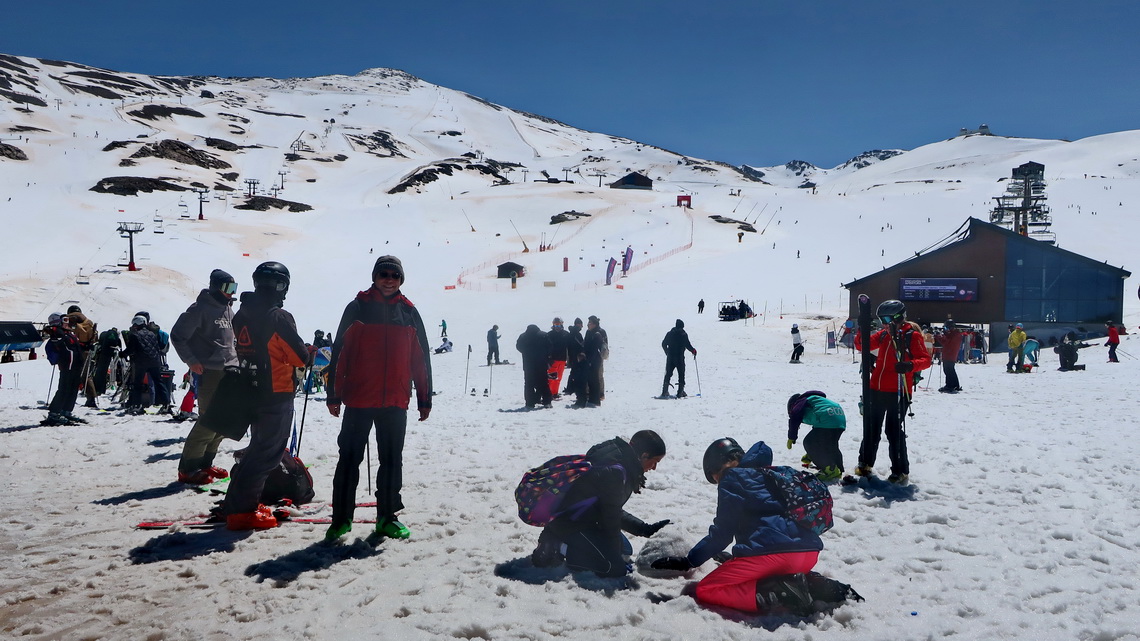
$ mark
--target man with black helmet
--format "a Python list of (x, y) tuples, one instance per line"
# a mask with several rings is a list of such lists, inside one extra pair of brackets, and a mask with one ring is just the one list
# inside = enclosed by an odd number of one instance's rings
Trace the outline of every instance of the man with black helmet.
[[(149, 387), (155, 390), (152, 394), (152, 403), (163, 399), (163, 387), (159, 381), (162, 365), (162, 350), (160, 336), (150, 328), (147, 317), (137, 314), (132, 320), (130, 331), (126, 336), (126, 347), (122, 352), (123, 357), (129, 359), (131, 366), (131, 381), (128, 399), (125, 409), (127, 414), (138, 415), (144, 414), (143, 391)], [(168, 397), (163, 403), (169, 403)]]
[(295, 369), (306, 365), (309, 355), (304, 341), (298, 334), (293, 316), (281, 307), (292, 281), (288, 270), (282, 263), (271, 261), (260, 264), (253, 272), (254, 291), (241, 294), (241, 308), (232, 318), (239, 367), (255, 373), (258, 392), (256, 418), (250, 429), (250, 441), (240, 464), (234, 468), (230, 486), (222, 507), (230, 530), (262, 529), (276, 527), (278, 522), (269, 509), (260, 502), (268, 474), (281, 462), (292, 427), (296, 389)]
[[(920, 326), (906, 319), (906, 307), (900, 300), (886, 300), (877, 307), (876, 314), (883, 327), (870, 335), (869, 344), (876, 357), (870, 379), (871, 397), (864, 400), (865, 408), (869, 401), (869, 419), (864, 422), (865, 429), (855, 473), (860, 476), (871, 476), (884, 426), (889, 446), (888, 450), (891, 461), (891, 473), (887, 480), (900, 485), (908, 483), (909, 466), (903, 417), (909, 405), (914, 384), (913, 373), (930, 368), (931, 360)], [(862, 336), (857, 332), (855, 339), (856, 350), (861, 349)]]
[(339, 457), (333, 481), (333, 516), (325, 538), (334, 541), (349, 532), (353, 521), (360, 464), (365, 454), (371, 430), (375, 426), (379, 462), (376, 475), (377, 535), (407, 540), (411, 531), (397, 519), (397, 513), (402, 510), (402, 454), (407, 426), (407, 412), (414, 382), (420, 422), (428, 419), (432, 405), (432, 385), (429, 347), (420, 313), (400, 290), (406, 276), (402, 263), (396, 256), (378, 257), (372, 272), (372, 285), (346, 306), (339, 324), (328, 367), (327, 406), (332, 417), (340, 416), (342, 403), (345, 407), (338, 441)]
[[(232, 301), (238, 285), (230, 274), (220, 269), (214, 269), (210, 275), (208, 288), (201, 290), (197, 298), (172, 326), (170, 340), (177, 353), (190, 370), (193, 388), (196, 394), (200, 415), (205, 413), (222, 378), (225, 367), (237, 365), (233, 320)], [(199, 419), (187, 435), (178, 467), (178, 478), (180, 482), (198, 485), (206, 484), (229, 476), (228, 471), (212, 464), (224, 437), (209, 429)]]
[(56, 313), (52, 313), (42, 331), (47, 340), (45, 349), (49, 362), (59, 369), (58, 386), (48, 406), (48, 415), (42, 424), (47, 425), (73, 425), (88, 422), (72, 414), (76, 403), (84, 360), (84, 352), (75, 334), (70, 327), (66, 316)]

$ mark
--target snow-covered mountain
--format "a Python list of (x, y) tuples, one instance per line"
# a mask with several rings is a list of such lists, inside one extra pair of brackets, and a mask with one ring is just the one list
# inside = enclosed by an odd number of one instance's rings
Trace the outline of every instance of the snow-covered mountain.
[[(0, 514), (2, 631), (18, 638), (163, 639), (639, 639), (774, 638), (798, 641), (932, 638), (1136, 641), (1138, 589), (1131, 577), (1139, 525), (1133, 359), (1104, 364), (1103, 350), (1083, 350), (1084, 372), (1060, 372), (1047, 349), (1034, 375), (1008, 376), (1003, 355), (959, 368), (963, 394), (937, 394), (941, 373), (929, 370), (907, 421), (912, 485), (867, 484), (834, 491), (836, 524), (815, 569), (853, 585), (867, 600), (806, 621), (703, 609), (688, 594), (712, 563), (682, 579), (636, 573), (624, 582), (528, 565), (539, 531), (518, 521), (512, 495), (521, 473), (541, 462), (644, 427), (660, 431), (670, 453), (626, 508), (647, 520), (673, 520), (658, 536), (684, 549), (704, 535), (715, 514), (713, 489), (701, 471), (701, 452), (716, 437), (774, 443), (776, 463), (799, 466), (802, 444), (786, 450), (788, 396), (818, 388), (846, 409), (849, 425), (841, 443), (849, 471), (860, 447), (858, 366), (850, 353), (825, 349), (827, 334), (847, 317), (847, 293), (840, 287), (950, 236), (969, 215), (984, 218), (1014, 166), (1042, 162), (1060, 246), (1133, 270), (1140, 198), (1140, 131), (1127, 131), (1070, 142), (966, 135), (897, 154), (877, 151), (828, 171), (804, 164), (743, 170), (525, 114), (386, 69), (345, 76), (286, 80), (155, 77), (0, 55), (0, 320), (40, 320), (74, 302), (104, 329), (123, 326), (141, 309), (167, 328), (196, 296), (213, 268), (225, 268), (246, 288), (258, 262), (279, 259), (293, 272), (286, 304), (304, 337), (334, 329), (346, 304), (366, 286), (376, 257), (395, 253), (405, 265), (404, 293), (416, 303), (431, 334), (445, 320), (456, 352), (431, 356), (436, 396), (429, 421), (410, 424), (404, 454), (406, 540), (368, 545), (363, 523), (340, 545), (322, 544), (323, 527), (295, 524), (259, 533), (133, 530), (143, 520), (194, 517), (216, 500), (173, 481), (187, 425), (79, 408), (88, 426), (40, 427), (55, 374), (44, 358), (0, 365), (0, 457), (12, 470)], [(527, 324), (598, 315), (610, 338), (605, 401), (599, 408), (526, 411), (518, 367), (481, 367), (486, 329), (499, 325), (505, 357)], [(330, 496), (340, 423), (315, 395), (295, 401), (304, 451), (321, 502)], [(660, 400), (663, 334), (682, 318), (700, 360), (690, 359), (687, 400)], [(747, 322), (718, 322), (717, 303), (743, 299), (761, 315)], [(133, 239), (138, 272), (121, 267), (129, 247), (117, 225), (129, 221), (145, 226)], [(632, 270), (605, 286), (605, 265), (630, 249)], [(807, 343), (803, 365), (788, 365), (793, 321)], [(631, 171), (653, 179), (652, 190), (608, 188)], [(506, 259), (526, 267), (516, 287), (495, 273)], [(1126, 283), (1125, 326), (1136, 328), (1140, 306)], [(242, 443), (226, 441), (216, 463), (228, 467)], [(875, 469), (888, 473), (885, 442)], [(1121, 353), (1137, 353), (1127, 336)]]

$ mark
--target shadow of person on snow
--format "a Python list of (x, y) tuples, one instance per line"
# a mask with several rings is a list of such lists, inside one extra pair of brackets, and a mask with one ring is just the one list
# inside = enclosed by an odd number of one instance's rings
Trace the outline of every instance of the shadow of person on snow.
[(37, 423), (28, 425), (14, 426), (0, 428), (0, 434), (12, 433), (24, 431), (38, 428), (49, 427)]
[(559, 582), (569, 576), (579, 587), (611, 596), (619, 590), (637, 589), (640, 585), (634, 576), (614, 577), (601, 577), (589, 571), (573, 572), (564, 565), (547, 568), (537, 568), (531, 562), (529, 556), (497, 564), (494, 569), (494, 574), (499, 577), (518, 581), (532, 585), (540, 585), (550, 582)]
[(255, 577), (259, 583), (269, 580), (279, 583), (286, 583), (294, 581), (303, 573), (326, 569), (337, 563), (350, 559), (364, 559), (379, 555), (383, 550), (372, 545), (366, 540), (358, 539), (350, 544), (332, 544), (322, 541), (316, 542), (306, 547), (289, 553), (284, 556), (251, 565), (243, 572), (247, 576)]
[(181, 452), (168, 452), (166, 453), (158, 453), (147, 456), (144, 460), (144, 464), (150, 464), (162, 461), (172, 460), (177, 461), (181, 459)]
[(172, 482), (166, 486), (151, 488), (129, 492), (118, 496), (92, 501), (93, 504), (102, 505), (117, 505), (136, 500), (145, 500), (163, 498), (177, 494), (191, 487), (185, 484), (178, 482)]
[(184, 443), (186, 439), (185, 437), (175, 437), (177, 438), (158, 439), (150, 440), (147, 444), (154, 447), (168, 447)]
[(197, 532), (176, 531), (164, 534), (153, 538), (144, 544), (130, 550), (128, 556), (133, 564), (146, 564), (164, 561), (186, 560), (219, 552), (231, 552), (237, 541), (250, 536), (251, 531), (235, 532), (220, 528), (219, 529)]
[(859, 477), (856, 484), (848, 485), (841, 485), (840, 489), (845, 493), (861, 492), (865, 498), (880, 498), (888, 505), (895, 501), (912, 501), (917, 499), (918, 488), (914, 485), (897, 485), (877, 477)]

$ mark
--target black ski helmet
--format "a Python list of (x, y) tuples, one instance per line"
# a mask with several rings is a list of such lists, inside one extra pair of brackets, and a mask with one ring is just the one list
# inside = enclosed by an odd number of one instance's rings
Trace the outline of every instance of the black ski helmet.
[(274, 261), (267, 261), (257, 266), (252, 274), (252, 278), (255, 289), (268, 289), (281, 294), (283, 298), (290, 285), (290, 272), (282, 263)]
[(876, 312), (876, 316), (884, 322), (898, 322), (906, 319), (906, 306), (899, 300), (892, 299), (884, 301), (878, 305)]
[(706, 478), (710, 483), (717, 483), (713, 475), (721, 471), (727, 463), (739, 460), (744, 455), (744, 451), (738, 443), (732, 437), (725, 437), (715, 441), (709, 445), (704, 454), (703, 461), (703, 467)]

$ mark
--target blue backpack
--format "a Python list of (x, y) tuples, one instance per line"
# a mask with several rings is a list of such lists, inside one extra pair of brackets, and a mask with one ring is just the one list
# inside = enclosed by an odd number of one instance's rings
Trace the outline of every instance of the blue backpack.
[(768, 486), (772, 493), (784, 506), (785, 510), (784, 514), (802, 528), (819, 535), (833, 528), (833, 500), (829, 488), (812, 473), (786, 466), (773, 466), (762, 469)]

